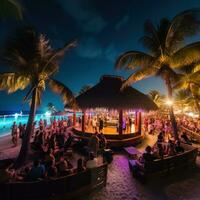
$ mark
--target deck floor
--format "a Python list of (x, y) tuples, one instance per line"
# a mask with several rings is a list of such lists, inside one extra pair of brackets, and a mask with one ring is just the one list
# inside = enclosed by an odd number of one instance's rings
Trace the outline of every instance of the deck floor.
[[(112, 127), (108, 126), (110, 127), (104, 127), (102, 133), (105, 134), (118, 134), (117, 129), (117, 127)], [(127, 129), (128, 130), (123, 131), (123, 134), (127, 134), (134, 133), (135, 131), (135, 126), (133, 125), (132, 127)], [(86, 126), (85, 128), (85, 132), (93, 133), (96, 131), (94, 130), (93, 130), (92, 126)], [(80, 126), (76, 126), (75, 128), (80, 131), (81, 131), (81, 127)]]

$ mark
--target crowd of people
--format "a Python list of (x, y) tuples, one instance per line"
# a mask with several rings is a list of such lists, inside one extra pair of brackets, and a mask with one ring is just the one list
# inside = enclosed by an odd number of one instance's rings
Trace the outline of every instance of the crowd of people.
[(135, 161), (134, 171), (135, 169), (137, 171), (138, 169), (142, 167), (142, 168), (145, 167), (145, 164), (153, 161), (157, 159), (162, 159), (180, 154), (180, 153), (184, 153), (185, 150), (181, 144), (181, 141), (188, 144), (191, 144), (191, 141), (185, 133), (184, 131), (180, 136), (180, 140), (176, 140), (173, 138), (169, 139), (169, 137), (166, 141), (166, 134), (164, 131), (160, 131), (158, 135), (157, 134), (157, 139), (156, 143), (152, 146), (150, 146), (148, 145), (145, 149), (144, 153), (139, 157)]
[[(35, 125), (31, 141), (31, 148), (33, 152), (33, 157), (28, 164), (19, 170), (14, 170), (11, 166), (2, 172), (0, 180), (3, 181), (34, 181), (46, 178), (54, 178), (84, 171), (85, 169), (90, 168), (96, 167), (101, 164), (102, 164), (103, 160), (101, 156), (99, 156), (99, 152), (106, 147), (107, 142), (103, 134), (99, 134), (96, 132), (91, 138), (88, 143), (88, 156), (82, 156), (79, 154), (75, 153), (73, 147), (79, 140), (78, 138), (74, 137), (70, 130), (71, 124), (70, 118), (67, 119), (52, 119), (48, 125), (47, 121), (42, 119)], [(14, 121), (12, 128), (12, 139), (13, 143), (17, 145), (19, 138), (23, 138), (23, 136), (25, 129), (21, 129), (21, 124), (17, 126)], [(30, 164), (32, 159), (32, 166)], [(22, 126), (24, 128), (26, 126)]]
[(196, 118), (196, 119), (189, 117), (177, 117), (177, 122), (178, 126), (180, 126), (181, 128), (181, 126), (186, 128), (192, 131), (192, 132), (199, 133), (200, 133), (200, 119)]
[[(155, 115), (157, 116), (148, 116), (144, 118), (144, 130), (150, 134), (153, 134), (157, 132), (162, 131), (168, 136), (172, 133), (172, 128), (170, 119), (166, 116), (160, 115), (161, 116)], [(176, 118), (177, 126), (179, 129), (180, 130), (184, 127), (196, 133), (200, 133), (200, 119), (190, 118), (192, 117), (181, 116), (177, 116)]]
[[(116, 132), (118, 132), (119, 126), (119, 121), (117, 117), (115, 116), (101, 115), (103, 116), (96, 115), (92, 116), (88, 115), (85, 120), (85, 125), (86, 129), (95, 133), (96, 131), (100, 132), (104, 132), (106, 127), (112, 128), (114, 127), (116, 128)], [(123, 119), (122, 125), (122, 129), (123, 133), (129, 133), (134, 132), (135, 128), (135, 120), (133, 116), (124, 116)], [(79, 126), (81, 126), (81, 124), (79, 121)]]
[(19, 123), (19, 125), (16, 124), (16, 122), (14, 122), (11, 128), (11, 131), (12, 141), (14, 145), (15, 148), (18, 144), (19, 143), (19, 139), (22, 138), (25, 132), (26, 128), (26, 124)]
[[(50, 124), (48, 124), (46, 120), (40, 120), (37, 124), (35, 123), (32, 139), (31, 146), (35, 154), (34, 160), (32, 160), (32, 166), (28, 165), (17, 172), (10, 168), (6, 172), (5, 170), (4, 178), (9, 177), (9, 179), (14, 180), (33, 181), (45, 178), (53, 178), (83, 171), (87, 168), (97, 167), (98, 163), (98, 158), (99, 152), (103, 152), (102, 150), (106, 149), (107, 145), (107, 141), (102, 131), (104, 122), (101, 118), (99, 123), (95, 117), (91, 122), (94, 132), (87, 145), (87, 149), (88, 153), (87, 157), (80, 157), (76, 159), (76, 167), (71, 161), (71, 157), (73, 154), (72, 146), (76, 143), (77, 138), (68, 130), (72, 126), (72, 122), (70, 118), (67, 119), (51, 119)], [(199, 132), (200, 120), (196, 120), (184, 117), (183, 118), (177, 117), (177, 124), (179, 128), (179, 135), (180, 140), (177, 140), (173, 137), (172, 132), (171, 123), (167, 116), (148, 116), (144, 118), (143, 126), (146, 133), (157, 135), (157, 140), (154, 146), (147, 146), (144, 153), (142, 155), (137, 161), (138, 165), (142, 165), (146, 162), (155, 160), (156, 159), (162, 159), (165, 157), (172, 156), (184, 152), (184, 149), (181, 145), (180, 141), (189, 144), (192, 142), (186, 133), (180, 129), (183, 126), (193, 131)], [(15, 146), (18, 144), (19, 138), (23, 138), (24, 132), (25, 134), (26, 125), (19, 124), (18, 127), (14, 121), (12, 128), (12, 140)], [(97, 129), (97, 123), (100, 126)]]
[(161, 116), (155, 115), (153, 116), (146, 116), (144, 119), (144, 130), (150, 134), (156, 134), (157, 136), (157, 140), (154, 146), (147, 146), (144, 153), (143, 153), (141, 157), (139, 157), (135, 164), (137, 169), (137, 165), (138, 166), (144, 165), (146, 161), (147, 162), (152, 161), (156, 159), (163, 159), (163, 158), (176, 155), (185, 151), (183, 147), (181, 146), (181, 142), (190, 145), (192, 145), (193, 139), (184, 131), (183, 127), (187, 128), (194, 132), (198, 133), (200, 129), (200, 120), (198, 119), (193, 119), (185, 116), (183, 117), (177, 117), (178, 134), (179, 140), (175, 139), (172, 133), (172, 128), (171, 123), (167, 116)]

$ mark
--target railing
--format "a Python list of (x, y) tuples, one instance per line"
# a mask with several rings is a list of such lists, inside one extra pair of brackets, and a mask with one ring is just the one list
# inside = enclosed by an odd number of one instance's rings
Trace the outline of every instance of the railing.
[(47, 198), (58, 199), (56, 198), (63, 199), (67, 199), (72, 198), (76, 199), (79, 196), (90, 192), (96, 189), (99, 189), (105, 186), (107, 181), (107, 164), (103, 164), (103, 165), (96, 168), (89, 169), (83, 172), (67, 176), (54, 179), (38, 181), (34, 182), (26, 182), (6, 183), (0, 185), (0, 195), (2, 200), (16, 200), (20, 199), (22, 200)]
[(182, 129), (185, 131), (187, 131), (185, 132), (190, 134), (191, 139), (195, 139), (194, 138), (198, 140), (200, 143), (200, 133), (195, 132), (183, 126), (181, 126), (181, 130)]

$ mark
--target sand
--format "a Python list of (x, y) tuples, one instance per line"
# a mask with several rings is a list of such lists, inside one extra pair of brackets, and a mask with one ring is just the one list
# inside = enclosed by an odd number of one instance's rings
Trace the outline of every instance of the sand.
[[(108, 175), (107, 186), (96, 192), (86, 195), (76, 200), (199, 200), (200, 198), (200, 167), (199, 169), (200, 158), (197, 158), (197, 168), (193, 170), (187, 171), (183, 174), (182, 172), (175, 176), (172, 174), (167, 176), (160, 179), (150, 181), (145, 185), (141, 183), (133, 177), (129, 169), (127, 156), (124, 152), (120, 152), (116, 154), (115, 153), (113, 162), (109, 165), (108, 170)], [(9, 136), (7, 136), (0, 139), (0, 150), (6, 158), (7, 155), (11, 157), (16, 155), (19, 148), (8, 148), (12, 146), (11, 139)], [(153, 145), (156, 141), (156, 137), (148, 135), (145, 139), (142, 144), (138, 146), (139, 150), (143, 151), (147, 144)], [(3, 156), (1, 152), (0, 157)]]

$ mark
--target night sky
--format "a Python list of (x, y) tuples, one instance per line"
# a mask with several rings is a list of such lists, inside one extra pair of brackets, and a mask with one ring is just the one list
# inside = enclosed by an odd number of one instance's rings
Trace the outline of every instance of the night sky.
[[(3, 42), (10, 31), (23, 24), (30, 24), (34, 26), (41, 32), (45, 34), (50, 40), (53, 47), (55, 48), (63, 46), (66, 42), (72, 39), (78, 39), (78, 46), (74, 49), (67, 53), (61, 64), (60, 71), (56, 78), (66, 84), (76, 94), (83, 85), (89, 84), (93, 85), (98, 82), (102, 74), (115, 74), (127, 77), (131, 72), (114, 71), (114, 64), (117, 56), (123, 52), (129, 50), (145, 50), (137, 40), (143, 35), (143, 23), (148, 19), (157, 24), (161, 18), (166, 17), (170, 19), (178, 13), (187, 9), (200, 7), (200, 0), (23, 0), (22, 2), (24, 9), (24, 20), (19, 22), (13, 21), (8, 21), (0, 22), (1, 26), (0, 33), (0, 43), (2, 47)], [(8, 96), (7, 93), (0, 91), (0, 110), (15, 110), (28, 109), (27, 105), (22, 106), (22, 99), (25, 92), (17, 92)], [(150, 78), (132, 85), (146, 94), (150, 89), (157, 89), (164, 93), (165, 91), (162, 80), (158, 78)], [(53, 102), (57, 108), (62, 109), (63, 105), (59, 96), (47, 90), (44, 94), (42, 99), (43, 103), (39, 109), (44, 111), (48, 102)], [(193, 39), (200, 39), (200, 34)]]

